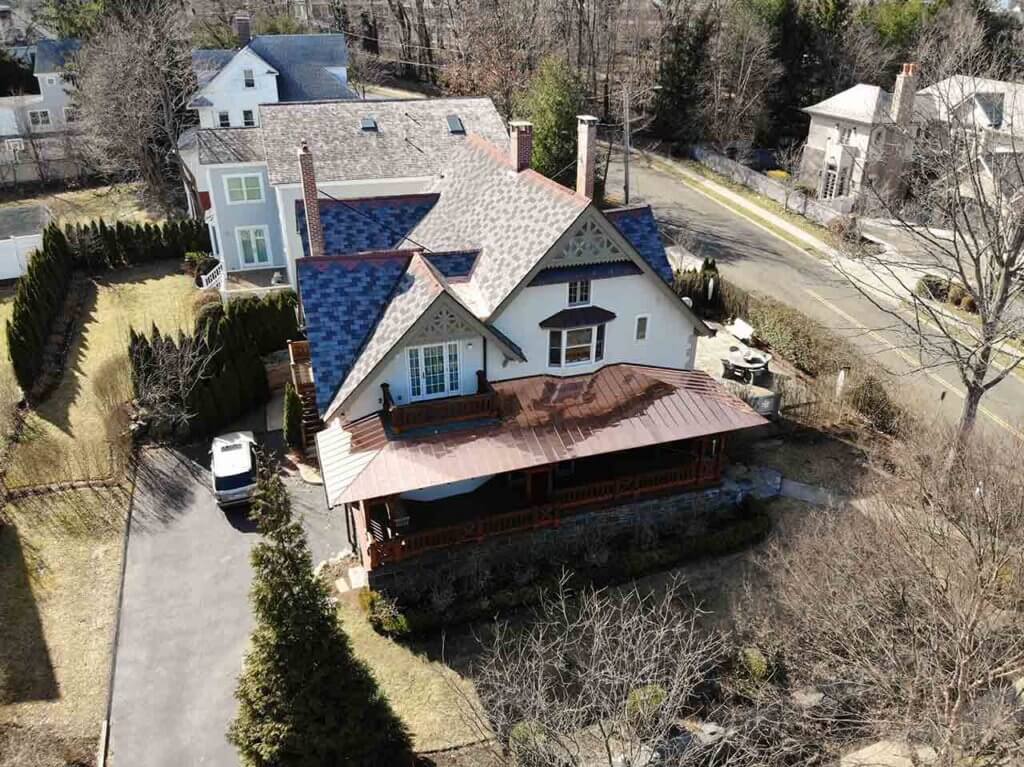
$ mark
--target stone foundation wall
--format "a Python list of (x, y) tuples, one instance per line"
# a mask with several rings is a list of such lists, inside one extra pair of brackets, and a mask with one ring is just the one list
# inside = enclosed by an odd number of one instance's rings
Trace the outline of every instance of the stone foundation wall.
[(481, 542), (430, 551), (406, 561), (385, 565), (368, 573), (369, 586), (404, 604), (418, 603), (430, 598), (432, 592), (449, 584), (455, 592), (481, 590), (481, 583), (498, 576), (522, 580), (524, 586), (537, 571), (559, 561), (571, 568), (574, 561), (596, 566), (616, 555), (616, 543), (627, 539), (635, 550), (653, 546), (661, 535), (698, 536), (705, 532), (725, 510), (734, 508), (746, 494), (766, 499), (778, 494), (781, 478), (776, 472), (748, 472), (742, 467), (731, 467), (725, 480), (718, 486), (696, 491), (628, 503), (616, 507), (580, 513), (562, 520), (559, 526), (489, 538)]

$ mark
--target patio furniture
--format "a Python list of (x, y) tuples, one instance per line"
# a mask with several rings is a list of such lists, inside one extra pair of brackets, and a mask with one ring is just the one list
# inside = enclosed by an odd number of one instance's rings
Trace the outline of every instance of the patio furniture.
[(769, 371), (771, 356), (767, 353), (732, 347), (728, 357), (721, 359), (723, 367), (723, 378), (736, 380), (746, 384), (755, 384), (760, 377)]

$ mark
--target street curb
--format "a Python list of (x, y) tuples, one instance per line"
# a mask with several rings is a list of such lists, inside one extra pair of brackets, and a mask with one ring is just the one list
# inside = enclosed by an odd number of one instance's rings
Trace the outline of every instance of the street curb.
[(137, 476), (139, 464), (142, 458), (140, 450), (132, 466), (129, 503), (125, 523), (125, 530), (122, 542), (121, 563), (118, 587), (117, 604), (110, 656), (108, 679), (108, 688), (105, 715), (101, 725), (101, 734), (97, 757), (97, 767), (106, 767), (109, 745), (110, 727), (119, 638), (120, 634), (124, 594), (124, 585), (127, 562), (127, 554), (134, 508), (135, 495), (137, 487)]

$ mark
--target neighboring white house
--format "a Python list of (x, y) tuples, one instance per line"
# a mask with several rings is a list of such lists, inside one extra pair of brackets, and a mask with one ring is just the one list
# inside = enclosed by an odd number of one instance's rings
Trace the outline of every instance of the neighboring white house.
[(69, 177), (80, 172), (80, 166), (75, 157), (73, 132), (76, 114), (71, 104), (69, 85), (62, 75), (66, 61), (80, 46), (79, 40), (41, 40), (36, 44), (34, 74), (38, 82), (39, 94), (18, 95), (0, 98), (0, 186), (33, 181), (45, 181)]
[[(466, 141), (467, 133), (474, 132), (501, 146), (508, 145), (507, 128), (489, 98), (447, 98), (262, 104), (260, 126), (253, 128), (199, 129), (194, 136), (196, 172), (214, 253), (222, 264), (209, 277), (209, 283), (225, 291), (268, 288), (273, 284), (296, 285), (295, 261), (303, 255), (296, 203), (303, 198), (297, 159), (299, 148), (306, 141), (316, 159), (320, 193), (326, 199), (357, 200), (388, 195), (418, 195), (428, 191), (441, 175), (452, 151)], [(366, 250), (376, 246), (368, 240)]]
[(818, 199), (829, 201), (839, 209), (849, 210), (868, 184), (883, 193), (899, 192), (903, 175), (914, 155), (917, 140), (936, 123), (948, 123), (952, 118), (978, 133), (978, 152), (996, 190), (1020, 191), (1019, 158), (1024, 137), (1024, 84), (965, 76), (954, 76), (917, 90), (917, 65), (905, 63), (891, 94), (877, 86), (858, 84), (826, 100), (803, 110), (812, 116), (800, 170), (802, 181), (814, 189)]
[[(340, 34), (276, 35), (249, 37), (249, 16), (240, 12), (233, 21), (239, 43), (239, 49), (197, 49), (192, 52), (192, 64), (198, 87), (189, 105), (198, 114), (199, 130), (214, 129), (255, 128), (261, 125), (261, 105), (285, 102), (303, 102), (357, 99), (356, 95), (348, 86), (347, 72), (348, 58), (345, 36)], [(209, 206), (209, 191), (199, 167), (197, 129), (186, 131), (179, 141), (179, 150), (186, 167), (194, 176), (200, 205), (205, 211)]]

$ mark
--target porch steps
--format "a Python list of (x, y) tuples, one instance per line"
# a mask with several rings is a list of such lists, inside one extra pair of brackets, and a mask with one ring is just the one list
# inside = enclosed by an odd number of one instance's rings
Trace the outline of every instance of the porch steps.
[(314, 457), (316, 449), (315, 435), (324, 428), (324, 423), (319, 414), (314, 390), (310, 386), (308, 390), (299, 390), (302, 407), (302, 422), (303, 442), (306, 449), (307, 456)]

